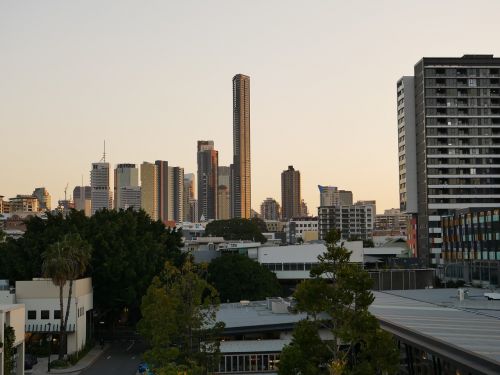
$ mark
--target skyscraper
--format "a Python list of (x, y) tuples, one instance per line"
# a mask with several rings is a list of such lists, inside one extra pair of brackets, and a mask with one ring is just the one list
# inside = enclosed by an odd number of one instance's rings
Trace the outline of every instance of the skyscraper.
[(320, 192), (320, 206), (334, 206), (338, 205), (337, 194), (337, 187), (331, 186), (326, 186), (318, 185), (318, 188)]
[(167, 161), (161, 161), (159, 160), (154, 163), (157, 165), (158, 208), (159, 219), (164, 222), (182, 222), (184, 215), (183, 211), (184, 207), (184, 201), (183, 197), (184, 191), (184, 169), (180, 167), (173, 167), (169, 166)]
[(40, 188), (35, 188), (33, 195), (34, 196), (38, 199), (39, 205), (39, 210), (44, 211), (50, 211), (51, 209), (51, 195), (50, 195), (45, 187), (38, 187)]
[(127, 189), (127, 199), (122, 199), (122, 190), (131, 187), (135, 188), (139, 187), (139, 182), (138, 169), (135, 164), (126, 163), (128, 164), (118, 164), (114, 171), (114, 208), (117, 210), (121, 209), (125, 209), (132, 206), (138, 209), (140, 208), (140, 204), (138, 207), (136, 201), (130, 202), (131, 196), (138, 193), (130, 193), (133, 191), (137, 191), (137, 189)]
[(251, 176), (250, 131), (250, 77), (242, 74), (237, 74), (233, 79), (233, 158), (232, 171), (231, 202), (232, 216), (235, 218), (250, 218), (251, 202)]
[(231, 219), (231, 182), (231, 174), (229, 166), (218, 166), (218, 202), (217, 200), (218, 207), (217, 218), (221, 220)]
[(302, 212), (301, 207), (301, 191), (300, 172), (295, 170), (293, 166), (289, 166), (287, 170), (283, 171), (281, 175), (281, 184), (282, 206), (282, 218), (285, 220), (289, 220), (294, 217), (300, 217)]
[(217, 194), (218, 180), (217, 176), (218, 170), (218, 151), (214, 150), (214, 141), (198, 141), (197, 146), (198, 183), (198, 202), (199, 218), (204, 218), (205, 220), (216, 219), (217, 217)]
[(195, 222), (198, 220), (197, 216), (193, 216), (191, 208), (191, 204), (195, 199), (195, 175), (192, 173), (185, 173), (184, 176), (184, 222)]
[(92, 169), (90, 173), (91, 177), (91, 208), (92, 216), (97, 211), (103, 209), (111, 209), (112, 205), (112, 196), (110, 188), (109, 177), (109, 163), (105, 162), (99, 162), (95, 163), (92, 163)]
[[(441, 256), (442, 238), (440, 223), (441, 216), (452, 214), (455, 209), (500, 207), (500, 80), (500, 58), (495, 58), (491, 55), (465, 55), (460, 58), (423, 58), (414, 66), (414, 77), (404, 77), (397, 82), (398, 116), (398, 140), (400, 205), (403, 212), (410, 213), (418, 212), (418, 256), (435, 265), (444, 263), (445, 259)], [(475, 248), (465, 251), (464, 259), (491, 259), (494, 253)]]
[(91, 215), (91, 186), (76, 186), (73, 191), (73, 199), (76, 211), (83, 211), (87, 217)]
[(155, 221), (159, 219), (158, 210), (158, 165), (146, 162), (143, 162), (140, 167), (141, 183), (141, 208)]
[(261, 215), (262, 219), (267, 220), (280, 220), (280, 206), (278, 202), (274, 199), (272, 198), (267, 198), (262, 202), (260, 212), (261, 210)]

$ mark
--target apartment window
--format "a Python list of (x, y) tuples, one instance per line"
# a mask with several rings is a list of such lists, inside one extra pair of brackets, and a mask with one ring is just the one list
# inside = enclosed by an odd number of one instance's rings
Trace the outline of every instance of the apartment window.
[(61, 317), (61, 311), (59, 310), (54, 310), (53, 318), (56, 319), (60, 319)]
[(42, 320), (46, 320), (50, 319), (50, 311), (48, 310), (41, 310), (41, 318)]
[(27, 314), (28, 318), (28, 320), (35, 320), (36, 318), (36, 310), (28, 310)]

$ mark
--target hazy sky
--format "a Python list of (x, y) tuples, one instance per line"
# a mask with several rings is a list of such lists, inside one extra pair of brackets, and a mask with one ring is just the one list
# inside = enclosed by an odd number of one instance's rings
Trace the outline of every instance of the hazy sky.
[(313, 214), (319, 202), (318, 184), (332, 185), (353, 191), (355, 199), (377, 199), (377, 211), (398, 206), (398, 182), (395, 84), (400, 76), (413, 74), (413, 65), (423, 56), (459, 56), (477, 53), (500, 55), (500, 1), (424, 1), (315, 1), (311, 0), (143, 1), (46, 1), (1, 1), (0, 6), (0, 195), (30, 194), (36, 186), (46, 186), (55, 201), (63, 197), (66, 183), (72, 188), (82, 180), (88, 185), (90, 164), (101, 159), (103, 140), (107, 142), (108, 160), (113, 166), (118, 163), (163, 160), (184, 167), (186, 172), (196, 172), (196, 140), (213, 139), (219, 152), (220, 165), (228, 165), (232, 159), (232, 76), (243, 72), (251, 77), (252, 206), (257, 211), (266, 196), (280, 200), (280, 173), (290, 165), (301, 171), (302, 195)]

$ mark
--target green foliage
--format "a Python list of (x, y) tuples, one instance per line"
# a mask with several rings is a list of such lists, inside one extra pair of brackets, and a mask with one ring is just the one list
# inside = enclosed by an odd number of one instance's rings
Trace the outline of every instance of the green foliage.
[(262, 233), (265, 228), (265, 222), (263, 227), (262, 224), (262, 220), (256, 218), (250, 219), (246, 219), (234, 218), (236, 219), (222, 220), (216, 220), (208, 223), (205, 229), (205, 235), (210, 236), (223, 237), (227, 240), (242, 240), (255, 241), (265, 243), (267, 240)]
[(190, 374), (203, 374), (217, 363), (217, 356), (219, 349), (218, 337), (223, 326), (215, 321), (218, 298), (217, 291), (205, 280), (206, 267), (194, 265), (191, 258), (187, 258), (181, 268), (177, 268), (167, 261), (163, 271), (159, 276), (154, 278), (152, 283), (142, 300), (141, 309), (143, 317), (138, 325), (139, 332), (147, 340), (151, 347), (144, 355), (145, 360), (152, 364), (157, 369), (159, 374), (173, 374), (177, 371), (188, 370)]
[[(304, 369), (303, 374), (309, 374), (309, 366), (316, 366), (319, 370), (318, 374), (363, 374), (396, 373), (398, 369), (399, 354), (391, 335), (381, 330), (377, 320), (368, 310), (374, 298), (370, 290), (372, 282), (368, 274), (357, 265), (349, 263), (350, 253), (342, 244), (338, 245), (340, 238), (338, 232), (332, 231), (326, 237), (327, 252), (318, 257), (319, 265), (311, 270), (311, 279), (303, 281), (298, 287), (294, 295), (297, 300), (297, 309), (311, 314), (314, 320), (319, 322), (332, 333), (334, 340), (321, 342), (330, 354), (326, 363), (323, 357), (315, 358), (310, 355), (308, 344), (300, 344), (305, 341), (300, 338), (299, 326), (294, 332), (294, 342), (288, 354), (281, 358), (280, 368), (289, 369), (301, 365)], [(321, 312), (326, 313), (329, 319), (317, 320)]]
[(279, 375), (299, 374), (297, 373), (312, 375), (321, 374), (325, 373), (326, 366), (329, 359), (329, 352), (319, 336), (318, 331), (320, 324), (316, 321), (301, 320), (296, 326), (294, 330), (294, 335), (291, 344), (284, 347), (280, 357)]
[(247, 256), (236, 254), (226, 254), (212, 261), (208, 267), (208, 280), (218, 291), (220, 295), (221, 301), (236, 302), (242, 300), (259, 300), (267, 297), (280, 295), (282, 290), (275, 274), (257, 262), (248, 258)]
[(14, 347), (13, 347), (15, 340), (15, 332), (14, 328), (10, 326), (4, 325), (4, 342), (2, 346), (0, 346), (3, 350), (4, 354), (4, 373), (9, 375), (13, 371), (15, 363), (14, 354)]
[(89, 268), (85, 275), (93, 277), (94, 291), (94, 305), (97, 312), (116, 317), (126, 306), (132, 314), (138, 314), (141, 297), (144, 295), (154, 276), (159, 274), (168, 259), (178, 265), (182, 260), (180, 249), (182, 245), (180, 232), (168, 229), (159, 221), (155, 222), (143, 211), (137, 212), (130, 210), (116, 212), (104, 210), (98, 212), (90, 218), (86, 217), (82, 211), (72, 211), (68, 216), (47, 214), (46, 220), (36, 217), (27, 220), (27, 230), (22, 238), (15, 240), (8, 238), (6, 242), (0, 244), (0, 279), (25, 280), (41, 276), (42, 264), (41, 254), (68, 234), (79, 234), (81, 238), (89, 243), (93, 249)]

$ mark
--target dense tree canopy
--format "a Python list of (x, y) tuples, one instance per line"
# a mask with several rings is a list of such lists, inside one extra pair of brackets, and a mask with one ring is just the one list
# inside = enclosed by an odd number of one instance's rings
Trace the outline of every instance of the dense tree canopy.
[(246, 240), (264, 243), (268, 240), (262, 235), (264, 227), (262, 225), (262, 220), (258, 219), (244, 219), (234, 218), (236, 219), (222, 220), (216, 220), (208, 223), (205, 230), (205, 235), (210, 236), (223, 237), (227, 240)]
[(238, 254), (226, 254), (212, 261), (208, 267), (208, 280), (219, 292), (221, 301), (225, 301), (234, 302), (242, 300), (259, 300), (268, 297), (281, 295), (281, 288), (279, 283), (275, 274), (257, 262), (250, 259), (246, 256)]
[(103, 210), (88, 218), (81, 212), (74, 211), (65, 217), (60, 214), (54, 215), (48, 214), (46, 219), (35, 217), (28, 220), (25, 235), (17, 240), (9, 239), (0, 245), (0, 277), (13, 281), (20, 280), (28, 280), (34, 277), (40, 277), (42, 272), (42, 261), (41, 254), (67, 234), (75, 233), (92, 246), (91, 261), (85, 275), (93, 277), (94, 291), (94, 304), (97, 311), (116, 315), (126, 306), (131, 312), (138, 311), (141, 298), (145, 293), (154, 276), (158, 275), (163, 268), (165, 261), (169, 260), (177, 264), (182, 262), (181, 249), (181, 234), (174, 230), (166, 228), (161, 222), (153, 222), (145, 212), (128, 210), (119, 212)]
[[(294, 295), (297, 301), (297, 310), (308, 312), (321, 327), (330, 330), (334, 340), (322, 341), (322, 345), (327, 349), (329, 354), (326, 360), (322, 357), (314, 357), (308, 354), (310, 345), (302, 337), (304, 327), (298, 326), (294, 333), (294, 341), (284, 349), (280, 364), (280, 374), (289, 374), (289, 369), (293, 367), (296, 371), (306, 374), (312, 366), (321, 369), (317, 374), (336, 374), (334, 375), (396, 373), (398, 369), (399, 353), (391, 336), (380, 328), (377, 319), (367, 311), (374, 299), (370, 289), (372, 281), (367, 273), (357, 265), (349, 263), (350, 253), (342, 244), (338, 245), (340, 238), (338, 232), (332, 231), (326, 237), (327, 252), (318, 257), (319, 265), (311, 270), (311, 278), (302, 282), (298, 287)], [(328, 318), (318, 319), (322, 311)]]
[(141, 310), (143, 317), (138, 325), (140, 333), (150, 343), (150, 349), (145, 353), (144, 358), (155, 367), (155, 373), (164, 374), (177, 374), (182, 371), (187, 370), (189, 374), (206, 374), (218, 361), (219, 344), (218, 337), (223, 326), (215, 321), (216, 311), (219, 301), (217, 291), (205, 279), (206, 269), (202, 265), (195, 266), (188, 257), (182, 267), (178, 268), (167, 262), (163, 271), (159, 277), (155, 277), (142, 300)]

